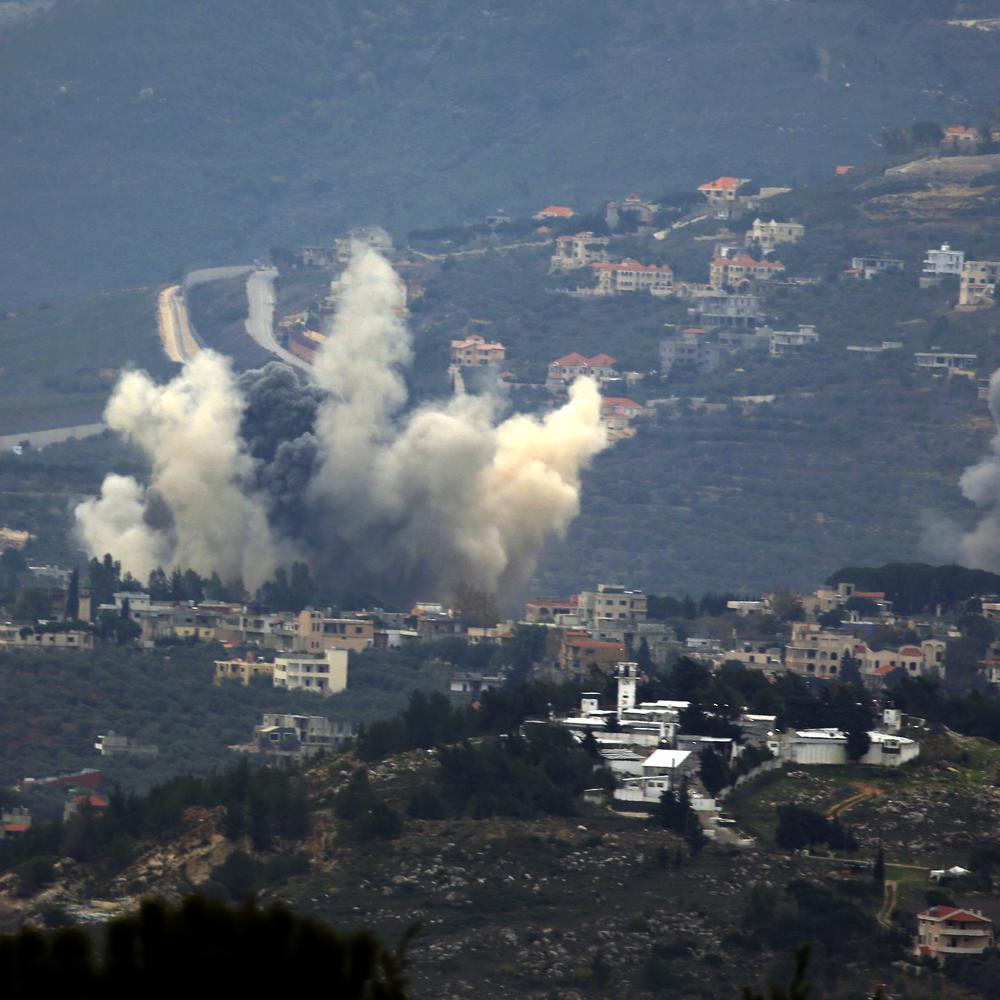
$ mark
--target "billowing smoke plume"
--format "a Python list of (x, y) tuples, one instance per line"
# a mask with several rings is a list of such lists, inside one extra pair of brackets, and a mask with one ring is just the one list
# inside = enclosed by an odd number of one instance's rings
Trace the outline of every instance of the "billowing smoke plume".
[(959, 562), (970, 567), (1000, 572), (1000, 369), (991, 376), (989, 392), (989, 406), (998, 433), (992, 438), (990, 454), (964, 472), (960, 480), (960, 486), (965, 497), (987, 511), (976, 528), (964, 535), (958, 543)]
[(405, 290), (388, 262), (372, 250), (358, 251), (344, 276), (339, 309), (314, 367), (314, 384), (303, 386), (291, 368), (275, 363), (235, 378), (226, 359), (203, 351), (169, 384), (160, 388), (139, 372), (124, 375), (107, 409), (108, 424), (144, 450), (153, 469), (146, 488), (129, 477), (107, 476), (100, 497), (81, 504), (76, 513), (81, 538), (92, 555), (110, 551), (134, 574), (144, 576), (156, 565), (189, 567), (256, 586), (279, 566), (304, 558), (325, 581), (405, 599), (420, 593), (446, 597), (462, 583), (510, 596), (531, 574), (546, 539), (562, 534), (579, 510), (580, 472), (607, 443), (596, 385), (589, 379), (576, 382), (565, 405), (540, 419), (520, 414), (500, 421), (495, 397), (462, 395), (408, 412), (404, 367), (412, 358), (411, 337), (402, 318)]

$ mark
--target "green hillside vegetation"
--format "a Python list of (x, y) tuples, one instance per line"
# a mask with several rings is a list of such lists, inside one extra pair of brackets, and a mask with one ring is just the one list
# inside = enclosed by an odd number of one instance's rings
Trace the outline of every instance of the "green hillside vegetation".
[(6, 194), (0, 217), (5, 236), (0, 305), (15, 306), (59, 291), (73, 294), (153, 280), (193, 262), (235, 262), (274, 244), (322, 242), (347, 225), (382, 222), (395, 232), (480, 217), (499, 206), (523, 214), (553, 202), (577, 205), (637, 188), (651, 195), (729, 172), (771, 183), (830, 174), (834, 164), (867, 159), (882, 126), (924, 119), (981, 118), (996, 66), (997, 35), (945, 26), (944, 19), (982, 6), (953, 0), (915, 4), (898, 0), (767, 4), (722, 1), (672, 4), (502, 0), (486, 8), (449, 0), (270, 4), (266, 0), (160, 3), (155, 0), (68, 3), (0, 34), (0, 131), (6, 140), (0, 182)]
[(38, 306), (5, 313), (0, 309), (0, 340), (4, 346), (3, 364), (0, 370), (0, 435), (99, 421), (118, 369), (132, 364), (163, 377), (175, 368), (165, 357), (157, 334), (154, 289), (141, 288), (94, 296), (79, 300), (54, 300)]
[[(42, 776), (93, 765), (130, 788), (145, 788), (174, 774), (204, 774), (232, 760), (228, 745), (249, 742), (262, 712), (273, 711), (320, 715), (357, 722), (382, 717), (402, 707), (413, 688), (439, 688), (444, 680), (441, 665), (433, 660), (368, 653), (351, 657), (348, 691), (329, 699), (275, 689), (268, 683), (212, 686), (213, 660), (231, 655), (216, 643), (177, 644), (148, 652), (105, 645), (91, 653), (65, 651), (5, 650), (0, 654), (0, 730), (2, 738), (0, 785), (7, 786), (26, 776)], [(96, 735), (110, 730), (159, 747), (159, 755), (151, 760), (123, 757), (100, 758), (92, 748)]]

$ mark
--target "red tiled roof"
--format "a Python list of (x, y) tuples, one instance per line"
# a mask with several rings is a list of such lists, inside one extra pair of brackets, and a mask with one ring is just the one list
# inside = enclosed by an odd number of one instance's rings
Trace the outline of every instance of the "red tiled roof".
[(855, 591), (854, 596), (877, 600), (885, 600), (885, 592), (869, 592)]
[(548, 364), (550, 368), (562, 366), (570, 366), (605, 367), (614, 364), (616, 359), (604, 353), (601, 353), (590, 358), (585, 357), (577, 352), (572, 352), (571, 354), (564, 356)]
[(699, 190), (737, 190), (741, 183), (741, 179), (729, 176), (722, 176), (711, 182), (708, 182), (699, 186)]
[(673, 273), (671, 268), (667, 265), (648, 265), (632, 259), (626, 259), (621, 262), (592, 262), (591, 268), (618, 271), (634, 271), (650, 273)]
[(918, 647), (910, 645), (902, 647), (899, 650), (900, 655), (909, 656), (922, 656), (922, 650)]
[(713, 265), (723, 266), (733, 264), (741, 266), (761, 267), (775, 269), (784, 269), (784, 265), (780, 261), (762, 260), (758, 261), (746, 254), (741, 253), (731, 257), (718, 257), (712, 260)]
[(633, 408), (642, 409), (637, 403), (630, 399), (622, 397), (608, 397), (603, 400), (604, 407)]
[(30, 824), (16, 823), (3, 823), (3, 828), (6, 833), (23, 833), (28, 831), (30, 827)]
[(536, 214), (540, 216), (567, 218), (574, 216), (573, 210), (567, 206), (549, 205)]
[(989, 919), (970, 912), (961, 908), (944, 905), (936, 905), (923, 912), (918, 916), (935, 919), (946, 919), (966, 923), (992, 923)]
[(81, 795), (74, 797), (73, 801), (79, 805), (86, 805), (92, 808), (97, 809), (107, 808), (109, 803), (106, 799), (99, 795)]
[(624, 646), (622, 643), (607, 641), (594, 640), (585, 636), (567, 636), (565, 640), (568, 645), (577, 646), (583, 646), (595, 648), (603, 648), (620, 650), (624, 653)]

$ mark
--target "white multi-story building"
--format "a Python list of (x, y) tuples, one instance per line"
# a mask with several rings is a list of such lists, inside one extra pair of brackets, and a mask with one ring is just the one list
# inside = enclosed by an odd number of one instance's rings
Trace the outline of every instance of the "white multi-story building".
[(946, 352), (934, 350), (930, 352), (915, 352), (915, 363), (917, 368), (953, 372), (973, 372), (978, 359), (978, 354)]
[(772, 249), (781, 243), (796, 243), (803, 238), (806, 229), (802, 224), (795, 222), (778, 222), (773, 219), (767, 222), (757, 217), (746, 235), (746, 246), (758, 246), (762, 249)]
[(297, 655), (277, 656), (274, 661), (273, 682), (275, 687), (290, 690), (305, 690), (326, 697), (343, 691), (347, 688), (348, 652), (343, 649), (327, 649), (323, 657)]
[(802, 352), (807, 345), (819, 342), (819, 335), (812, 324), (800, 324), (797, 331), (770, 331), (769, 346), (769, 352), (771, 356), (778, 357)]
[(939, 249), (930, 249), (926, 251), (926, 256), (923, 262), (922, 275), (935, 277), (949, 275), (961, 276), (965, 259), (964, 251), (953, 250), (948, 243), (943, 243)]

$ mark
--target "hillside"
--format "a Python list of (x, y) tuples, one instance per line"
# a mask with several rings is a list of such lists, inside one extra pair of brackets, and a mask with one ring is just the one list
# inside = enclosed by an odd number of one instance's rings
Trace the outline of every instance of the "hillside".
[[(416, 996), (438, 998), (476, 994), (485, 997), (605, 997), (612, 982), (617, 996), (737, 997), (741, 986), (786, 975), (792, 947), (813, 939), (811, 975), (823, 997), (853, 997), (873, 982), (892, 994), (921, 998), (940, 995), (941, 976), (909, 976), (895, 964), (912, 938), (915, 911), (947, 898), (1000, 917), (991, 886), (997, 872), (996, 848), (989, 843), (1000, 811), (1000, 799), (991, 782), (999, 761), (997, 745), (943, 731), (926, 740), (926, 759), (902, 770), (824, 768), (778, 771), (741, 789), (728, 805), (741, 827), (756, 834), (756, 843), (742, 851), (713, 844), (693, 854), (680, 838), (639, 818), (581, 804), (571, 816), (414, 818), (405, 814), (416, 793), (434, 786), (440, 767), (438, 751), (407, 753), (368, 767), (360, 782), (351, 755), (315, 763), (301, 778), (291, 773), (292, 795), (304, 794), (311, 813), (308, 831), (291, 834), (240, 833), (232, 827), (234, 806), (254, 795), (280, 794), (284, 775), (257, 792), (252, 778), (223, 777), (183, 813), (165, 803), (162, 829), (104, 859), (72, 857), (96, 851), (97, 839), (70, 838), (48, 887), (28, 886), (28, 865), (0, 877), (0, 921), (5, 927), (30, 915), (51, 923), (74, 918), (100, 922), (150, 892), (174, 898), (194, 888), (221, 898), (257, 891), (263, 901), (286, 900), (300, 913), (321, 917), (344, 929), (367, 926), (392, 943), (417, 921), (421, 927), (410, 947), (410, 976)], [(776, 807), (790, 804), (837, 817), (861, 842), (850, 860), (790, 851), (775, 844)], [(362, 822), (347, 806), (354, 796), (402, 815), (401, 829), (362, 830)], [(976, 877), (941, 890), (929, 882), (928, 869), (954, 864), (976, 867)], [(985, 968), (967, 973), (960, 996), (996, 997), (996, 979)], [(869, 865), (881, 843), (885, 851), (888, 890), (874, 883)]]
[(46, 297), (150, 282), (186, 265), (246, 261), (274, 244), (319, 243), (348, 225), (380, 223), (402, 236), (412, 227), (479, 217), (500, 206), (523, 215), (551, 202), (586, 204), (635, 188), (653, 196), (729, 172), (771, 183), (828, 176), (836, 163), (869, 161), (880, 126), (922, 119), (979, 121), (992, 98), (1000, 34), (949, 27), (944, 18), (982, 13), (978, 2), (708, 0), (702, 3), (594, 2), (499, 0), (487, 6), (442, 0), (431, 3), (220, 0), (209, 5), (187, 0), (99, 0), (61, 3), (0, 33), (1, 228), (0, 305), (9, 308)]

